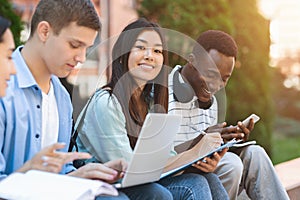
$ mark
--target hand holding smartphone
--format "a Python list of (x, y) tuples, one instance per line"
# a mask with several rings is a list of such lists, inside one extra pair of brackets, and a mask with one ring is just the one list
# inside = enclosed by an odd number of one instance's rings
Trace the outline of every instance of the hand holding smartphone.
[[(251, 114), (251, 115), (247, 117), (247, 118), (242, 121), (243, 124), (247, 127), (248, 127), (250, 122), (251, 118), (253, 118), (254, 122), (255, 123), (259, 121), (260, 119), (260, 117), (259, 116), (255, 114)], [(254, 144), (256, 144), (256, 141), (247, 141), (247, 142), (243, 140), (239, 140), (239, 142), (238, 143), (233, 145), (233, 147), (242, 147)], [(248, 137), (245, 138), (248, 139)]]
[(255, 123), (259, 121), (260, 119), (260, 117), (255, 114), (251, 114), (251, 115), (241, 122), (247, 127), (248, 127), (250, 122), (250, 119), (253, 118), (254, 122)]

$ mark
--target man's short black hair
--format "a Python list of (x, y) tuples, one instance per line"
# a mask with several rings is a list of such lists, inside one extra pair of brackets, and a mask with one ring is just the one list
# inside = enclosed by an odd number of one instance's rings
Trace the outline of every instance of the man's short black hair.
[[(236, 60), (238, 48), (236, 43), (232, 37), (228, 34), (222, 31), (218, 30), (209, 30), (204, 32), (198, 37), (197, 42), (199, 44), (208, 52), (210, 51), (208, 50), (214, 49), (223, 54), (227, 56), (233, 56)], [(199, 48), (201, 48), (197, 45), (196, 45), (193, 50), (194, 53), (199, 51), (198, 47)]]

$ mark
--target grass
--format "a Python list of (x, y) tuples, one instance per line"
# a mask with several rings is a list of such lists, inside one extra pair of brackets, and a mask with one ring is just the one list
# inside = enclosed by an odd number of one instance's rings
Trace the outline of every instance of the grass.
[(273, 163), (276, 164), (296, 158), (300, 157), (300, 122), (298, 121), (286, 118), (278, 118), (276, 121), (276, 127), (274, 128), (272, 146), (272, 158), (271, 158)]
[(272, 161), (275, 165), (276, 164), (286, 161), (296, 158), (300, 157), (300, 137), (283, 137), (281, 138), (275, 138), (273, 139), (272, 154)]

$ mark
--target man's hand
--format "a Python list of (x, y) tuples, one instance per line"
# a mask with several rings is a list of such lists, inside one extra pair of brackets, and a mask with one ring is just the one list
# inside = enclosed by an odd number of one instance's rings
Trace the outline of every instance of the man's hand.
[(228, 150), (228, 148), (224, 148), (221, 152), (215, 152), (212, 157), (207, 157), (202, 160), (203, 161), (198, 161), (197, 163), (192, 165), (194, 167), (204, 172), (214, 172), (216, 168), (218, 163), (220, 160)]
[(221, 123), (220, 123), (213, 126), (209, 127), (204, 131), (207, 133), (218, 132), (222, 134), (222, 131), (224, 131), (223, 129), (226, 127), (227, 123), (225, 122)]
[(55, 150), (61, 149), (65, 147), (65, 143), (56, 143), (54, 144), (44, 148), (38, 153), (30, 160), (27, 161), (21, 168), (16, 171), (21, 172), (25, 172), (32, 169), (51, 172), (55, 173), (59, 173), (61, 170), (64, 164), (71, 162), (76, 159), (87, 159), (91, 158), (91, 155), (87, 153), (75, 152), (59, 152)]
[(205, 130), (206, 133), (217, 132), (221, 133), (221, 136), (225, 143), (233, 139), (234, 138), (239, 139), (243, 139), (244, 137), (244, 133), (240, 132), (238, 126), (230, 126), (226, 127), (227, 123), (225, 122), (215, 125), (210, 127)]
[(68, 175), (84, 178), (102, 180), (109, 183), (113, 183), (122, 178), (127, 167), (127, 163), (122, 159), (117, 159), (119, 160), (110, 161), (104, 164), (98, 163), (89, 163), (70, 173)]
[(249, 138), (249, 136), (251, 132), (254, 128), (254, 120), (255, 119), (251, 118), (249, 124), (247, 128), (240, 120), (237, 124), (238, 129), (239, 127), (239, 132), (244, 133), (244, 137), (240, 139), (244, 139), (243, 140), (245, 143)]
[(250, 133), (253, 130), (254, 126), (254, 121), (251, 117), (249, 124), (247, 128), (243, 123), (239, 121), (236, 126), (229, 125), (231, 126), (226, 127), (226, 122), (220, 123), (216, 125), (210, 127), (205, 130), (206, 133), (216, 132), (220, 132), (223, 139), (225, 143), (235, 138), (236, 139), (242, 139), (244, 142), (248, 140)]

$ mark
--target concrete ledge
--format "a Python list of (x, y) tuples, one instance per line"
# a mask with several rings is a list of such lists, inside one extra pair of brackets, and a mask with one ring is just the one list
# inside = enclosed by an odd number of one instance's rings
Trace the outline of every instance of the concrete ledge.
[(298, 158), (292, 160), (275, 165), (275, 169), (283, 185), (287, 191), (288, 194), (291, 200), (295, 200), (300, 197), (300, 158)]

